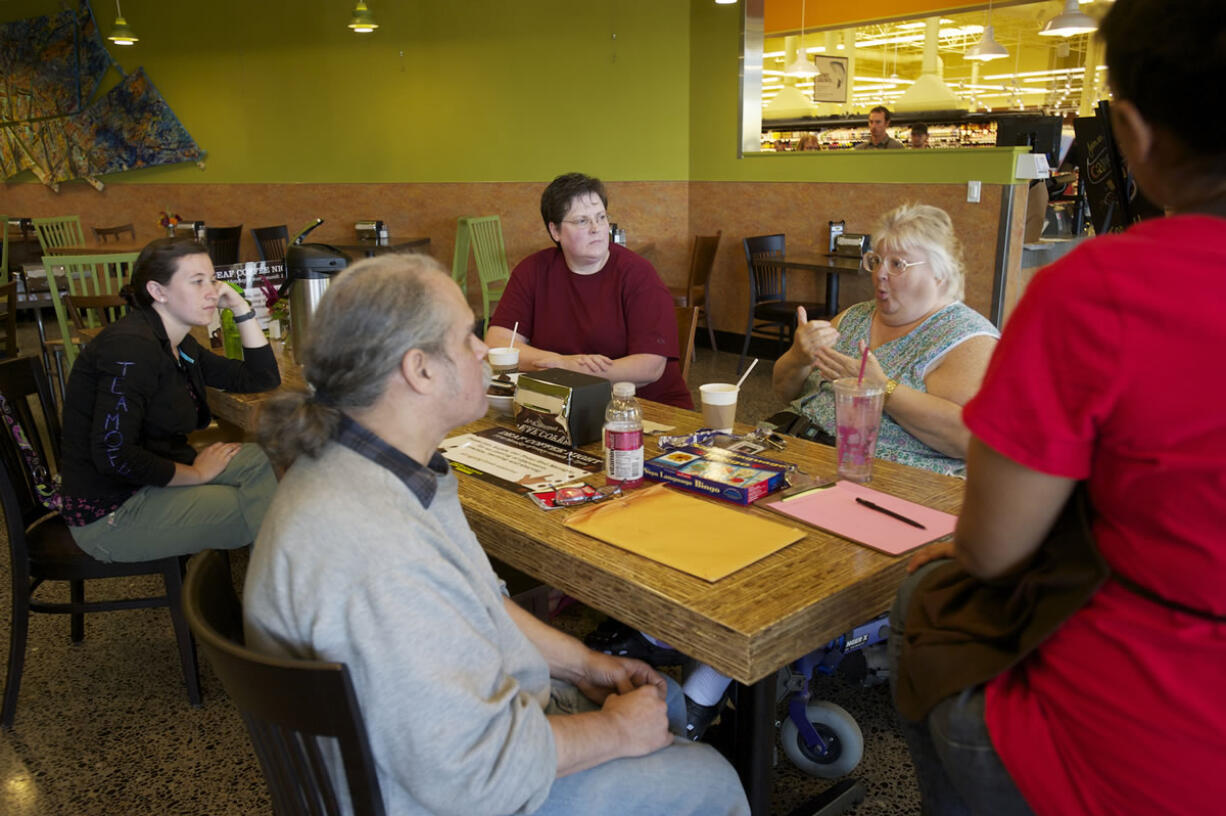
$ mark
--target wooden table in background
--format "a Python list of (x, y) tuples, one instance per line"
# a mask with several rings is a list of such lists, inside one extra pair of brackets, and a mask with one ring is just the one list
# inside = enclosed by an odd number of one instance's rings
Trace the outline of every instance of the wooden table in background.
[(820, 272), (825, 274), (825, 300), (830, 317), (838, 313), (839, 287), (839, 274), (867, 274), (861, 267), (859, 258), (811, 252), (789, 250), (785, 254), (784, 258), (770, 261), (788, 269)]
[[(809, 527), (805, 538), (713, 584), (563, 527), (568, 510), (542, 511), (526, 498), (479, 479), (460, 478), (460, 495), (469, 523), (488, 554), (598, 610), (664, 640), (687, 655), (706, 662), (738, 682), (734, 759), (757, 816), (769, 812), (771, 768), (775, 742), (776, 671), (888, 608), (905, 573), (906, 557), (892, 557)], [(960, 511), (963, 481), (879, 460), (874, 465), (873, 488), (952, 513)], [(813, 476), (830, 477), (835, 473), (834, 451), (829, 447), (791, 438), (786, 450), (769, 456), (794, 463)], [(209, 403), (217, 415), (250, 430), (257, 405), (268, 395), (230, 395), (210, 390)], [(701, 414), (643, 400), (645, 418), (676, 427), (676, 432), (689, 432), (701, 426)], [(495, 425), (511, 426), (510, 420), (491, 414), (453, 433), (475, 432)], [(284, 387), (301, 387), (301, 377), (283, 369)], [(746, 511), (781, 521), (780, 517), (755, 507)], [(651, 439), (647, 456), (659, 453)]]
[(357, 259), (392, 253), (415, 254), (430, 254), (430, 247), (431, 239), (427, 237), (416, 237), (396, 241), (388, 244), (379, 244), (372, 242), (362, 242), (347, 244), (328, 244), (346, 253)]

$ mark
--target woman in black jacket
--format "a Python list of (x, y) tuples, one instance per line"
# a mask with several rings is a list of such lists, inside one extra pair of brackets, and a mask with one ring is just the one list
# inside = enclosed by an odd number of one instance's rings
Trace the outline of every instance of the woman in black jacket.
[[(133, 308), (123, 319), (105, 329), (83, 349), (70, 374), (63, 412), (62, 514), (80, 548), (102, 561), (139, 561), (192, 553), (207, 548), (237, 548), (253, 541), (277, 483), (264, 451), (252, 444), (216, 443), (196, 452), (186, 435), (210, 423), (205, 385), (236, 392), (270, 391), (281, 382), (276, 361), (248, 303), (233, 288), (215, 280), (212, 263), (204, 247), (194, 240), (159, 239), (146, 246), (135, 263), (131, 284), (123, 290)], [(232, 309), (244, 347), (245, 361), (226, 359), (205, 349), (188, 333), (192, 326), (206, 326), (219, 308)]]

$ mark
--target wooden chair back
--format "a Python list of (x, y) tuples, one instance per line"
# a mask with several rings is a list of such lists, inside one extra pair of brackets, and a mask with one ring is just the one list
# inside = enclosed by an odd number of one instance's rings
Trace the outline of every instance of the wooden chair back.
[(251, 229), (261, 260), (268, 262), (283, 261), (289, 241), (287, 225), (269, 226)]
[(690, 265), (687, 283), (687, 305), (705, 307), (707, 298), (707, 288), (722, 234), (722, 230), (711, 236), (695, 236), (690, 259)]
[(786, 249), (786, 239), (783, 233), (763, 236), (747, 237), (743, 241), (750, 281), (750, 309), (763, 302), (786, 300), (786, 272), (782, 266), (773, 262), (785, 255)]
[(231, 227), (205, 227), (204, 234), (204, 243), (214, 266), (226, 266), (235, 264), (239, 262), (239, 247), (241, 239), (242, 224)]
[(694, 344), (699, 315), (699, 309), (695, 307), (675, 307), (675, 311), (678, 328), (679, 350), (681, 355), (680, 363), (682, 378), (688, 382), (688, 374), (694, 354)]
[(457, 221), (456, 240), (453, 254), (452, 273), (453, 279), (467, 297), (468, 270), (471, 251), (469, 217), (459, 217)]
[(85, 242), (79, 217), (75, 215), (49, 218), (36, 218), (32, 220), (43, 254), (56, 254), (56, 250), (66, 246), (82, 246)]
[(471, 244), (482, 289), (483, 315), (484, 325), (488, 328), (489, 318), (501, 297), (509, 277), (509, 272), (499, 215), (480, 217), (473, 217), (468, 219)]
[[(353, 813), (359, 816), (385, 816), (377, 773), (362, 715), (347, 667), (340, 663), (268, 657), (244, 646), (242, 631), (242, 610), (220, 552), (209, 550), (192, 558), (184, 585), (183, 604), (188, 623), (206, 657), (243, 718), (270, 790), (274, 810), (279, 816), (341, 813), (336, 784), (346, 785)], [(328, 772), (322, 747), (335, 738), (343, 765), (342, 779)]]
[(0, 233), (0, 285), (8, 283), (10, 279), (9, 264), (9, 235), (10, 229), (8, 216), (0, 214), (0, 228), (2, 228), (2, 233)]
[(92, 227), (92, 231), (95, 236), (97, 243), (104, 245), (109, 242), (119, 243), (122, 237), (126, 234), (129, 239), (134, 242), (136, 239), (134, 227), (132, 223), (122, 225), (109, 227)]
[(0, 324), (3, 328), (4, 333), (3, 344), (3, 355), (8, 358), (16, 358), (19, 354), (17, 338), (16, 310), (17, 306), (17, 290), (18, 282), (15, 278), (0, 284), (0, 307), (4, 308), (4, 313), (0, 317)]
[(117, 295), (122, 287), (131, 279), (132, 269), (139, 253), (113, 253), (96, 255), (52, 255), (43, 257), (43, 264), (47, 274), (48, 286), (64, 345), (65, 362), (63, 376), (71, 369), (77, 355), (77, 350), (68, 312), (60, 295), (61, 284), (71, 295)]
[(69, 295), (63, 296), (64, 304), (74, 328), (78, 332), (84, 329), (93, 329), (107, 326), (119, 320), (127, 311), (127, 301), (120, 295)]

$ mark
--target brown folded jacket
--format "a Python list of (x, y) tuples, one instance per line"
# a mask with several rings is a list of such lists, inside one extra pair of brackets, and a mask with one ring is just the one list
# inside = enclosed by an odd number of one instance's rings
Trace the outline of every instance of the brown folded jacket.
[(933, 568), (913, 593), (904, 623), (905, 633), (900, 655), (896, 702), (900, 712), (911, 721), (922, 721), (939, 701), (966, 688), (981, 685), (1021, 661), (1089, 600), (1111, 573), (1095, 545), (1090, 527), (1091, 511), (1086, 486), (1079, 483), (1028, 568), (1007, 577), (987, 582), (970, 575), (952, 560)]

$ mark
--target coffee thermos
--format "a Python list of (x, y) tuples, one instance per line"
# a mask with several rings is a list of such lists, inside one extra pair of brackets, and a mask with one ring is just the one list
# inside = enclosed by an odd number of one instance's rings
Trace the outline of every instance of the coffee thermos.
[(307, 340), (311, 318), (333, 277), (348, 266), (349, 256), (335, 248), (324, 244), (294, 244), (287, 248), (285, 263), (286, 280), (279, 292), (283, 298), (288, 292), (292, 354), (296, 362), (302, 363), (302, 351)]

